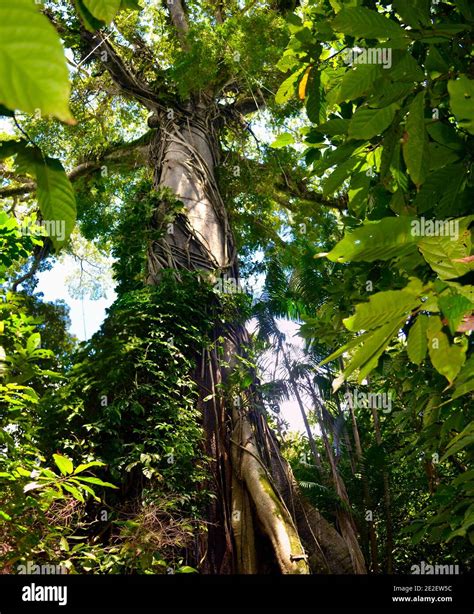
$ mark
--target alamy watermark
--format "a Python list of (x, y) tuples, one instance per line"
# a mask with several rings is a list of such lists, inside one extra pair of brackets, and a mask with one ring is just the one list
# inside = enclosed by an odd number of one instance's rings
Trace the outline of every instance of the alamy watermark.
[(65, 220), (44, 220), (31, 223), (23, 224), (20, 226), (20, 230), (23, 236), (29, 236), (42, 237), (40, 236), (54, 237), (59, 241), (64, 241), (66, 236), (66, 227)]
[(392, 400), (389, 394), (385, 392), (381, 392), (377, 393), (360, 391), (355, 388), (353, 391), (345, 393), (344, 397), (348, 404), (353, 408), (368, 408), (381, 409), (385, 413), (390, 413), (392, 409)]
[(68, 574), (68, 569), (64, 565), (60, 565), (44, 564), (39, 565), (31, 561), (27, 561), (26, 564), (21, 564), (17, 566), (17, 573), (21, 575), (53, 575)]
[(392, 48), (363, 48), (355, 47), (353, 48), (346, 48), (343, 52), (343, 61), (351, 66), (360, 65), (380, 65), (385, 69), (390, 69), (392, 65)]
[(411, 222), (411, 232), (412, 236), (431, 237), (448, 237), (455, 242), (459, 237), (459, 220), (433, 220), (422, 217)]
[(421, 574), (432, 575), (460, 574), (459, 565), (452, 565), (429, 564), (424, 561), (421, 561), (420, 565), (416, 564), (411, 566), (411, 573), (415, 575)]

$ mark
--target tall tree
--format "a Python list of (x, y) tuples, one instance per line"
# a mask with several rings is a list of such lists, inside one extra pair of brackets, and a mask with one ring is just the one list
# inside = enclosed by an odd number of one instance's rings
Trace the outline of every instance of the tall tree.
[[(232, 129), (244, 131), (248, 147), (248, 115), (269, 106), (277, 80), (273, 64), (284, 40), (283, 24), (279, 8), (265, 2), (242, 7), (238, 2), (185, 4), (180, 0), (169, 0), (161, 6), (146, 5), (142, 11), (115, 14), (119, 4), (110, 0), (99, 3), (77, 0), (75, 13), (68, 3), (46, 5), (43, 11), (69, 48), (75, 73), (73, 96), (78, 125), (62, 128), (77, 143), (79, 154), (68, 150), (69, 180), (83, 182), (123, 170), (148, 168), (152, 176), (153, 206), (147, 231), (145, 283), (154, 287), (162, 282), (164, 270), (173, 270), (178, 284), (184, 271), (195, 271), (212, 283), (239, 285), (238, 245), (233, 232), (230, 209), (222, 195), (218, 170), (223, 160), (223, 152), (233, 140)], [(225, 397), (221, 390), (228, 384), (239, 357), (245, 358), (248, 335), (243, 325), (223, 325), (216, 320), (211, 335), (214, 349), (202, 351), (193, 377), (198, 387), (206, 452), (212, 460), (211, 490), (216, 494), (205, 515), (209, 525), (206, 538), (200, 540), (197, 558), (204, 573), (248, 573), (276, 570), (282, 573), (308, 573), (310, 569), (338, 573), (354, 572), (349, 549), (340, 534), (304, 500), (263, 414), (258, 411), (259, 398), (253, 382)], [(44, 173), (61, 172), (61, 167), (38, 151), (43, 126), (25, 120), (22, 129), (25, 139), (16, 146), (17, 163), (23, 154), (30, 177), (16, 178), (0, 191), (4, 197), (17, 198), (34, 191), (44, 189)], [(126, 131), (109, 127), (106, 112), (96, 113), (100, 104), (115, 114), (122, 104), (124, 116), (138, 127), (145, 117), (141, 109), (148, 111), (148, 133), (143, 125), (142, 136), (130, 143), (111, 143), (106, 147), (97, 147), (97, 130), (110, 138)], [(72, 124), (69, 113), (64, 108), (56, 115)], [(55, 217), (43, 202), (42, 218)], [(115, 16), (115, 27), (108, 32), (102, 28)], [(13, 108), (12, 96), (0, 100)], [(94, 125), (94, 116), (100, 116), (100, 126)], [(87, 155), (93, 144), (97, 155)], [(122, 2), (122, 7), (135, 6), (133, 2)], [(89, 105), (93, 121), (86, 120)], [(56, 240), (51, 241), (57, 250), (62, 245)], [(256, 75), (264, 82), (256, 85)], [(276, 33), (277, 43), (270, 42)]]

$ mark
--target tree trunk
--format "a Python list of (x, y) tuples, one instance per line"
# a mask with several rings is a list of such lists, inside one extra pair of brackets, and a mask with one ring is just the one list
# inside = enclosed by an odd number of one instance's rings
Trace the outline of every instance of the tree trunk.
[(342, 504), (340, 508), (336, 510), (336, 516), (340, 525), (342, 534), (349, 549), (352, 562), (354, 568), (357, 573), (365, 573), (365, 561), (357, 539), (357, 529), (350, 508), (350, 503), (345, 484), (337, 468), (332, 448), (328, 438), (322, 414), (323, 404), (311, 382), (309, 380), (309, 389), (311, 393), (313, 401), (314, 409), (320, 428), (326, 453), (330, 467), (333, 484), (336, 493), (340, 499)]
[[(233, 399), (224, 399), (217, 385), (227, 382), (236, 355), (244, 355), (248, 336), (242, 325), (221, 327), (216, 323), (214, 339), (224, 338), (222, 350), (229, 367), (223, 367), (216, 350), (203, 352), (194, 378), (199, 387), (206, 451), (212, 462), (212, 483), (208, 486), (217, 495), (207, 512), (208, 532), (199, 537), (199, 569), (205, 573), (309, 573), (310, 569), (334, 573), (353, 573), (350, 554), (341, 536), (302, 498), (288, 465), (279, 452), (279, 445), (260, 410), (254, 385), (235, 394)], [(158, 284), (162, 268), (175, 268), (177, 277), (182, 269), (205, 271), (214, 279), (231, 278), (238, 284), (238, 272), (235, 246), (226, 210), (215, 179), (215, 168), (219, 161), (219, 145), (214, 120), (216, 108), (197, 101), (182, 112), (169, 110), (157, 117), (157, 129), (150, 148), (150, 160), (154, 173), (154, 183), (162, 198), (155, 212), (155, 223), (166, 229), (161, 238), (147, 246), (148, 284)], [(169, 225), (171, 193), (185, 206)]]
[[(383, 477), (384, 499), (384, 503), (386, 518), (386, 538), (387, 574), (393, 574), (393, 550), (394, 546), (393, 539), (393, 525), (391, 507), (391, 495), (388, 471), (384, 465), (382, 473)], [(372, 405), (372, 411), (376, 440), (378, 446), (382, 447), (382, 439), (378, 414), (376, 407)]]
[[(372, 569), (375, 574), (379, 572), (377, 537), (374, 525), (372, 505), (372, 500), (368, 481), (365, 469), (365, 465), (359, 433), (358, 427), (353, 405), (349, 400), (349, 407), (352, 423), (355, 448), (362, 482), (363, 492), (363, 498), (366, 510), (366, 514), (370, 512), (370, 518), (367, 520), (368, 524)], [(348, 388), (346, 385), (346, 392), (348, 393)]]

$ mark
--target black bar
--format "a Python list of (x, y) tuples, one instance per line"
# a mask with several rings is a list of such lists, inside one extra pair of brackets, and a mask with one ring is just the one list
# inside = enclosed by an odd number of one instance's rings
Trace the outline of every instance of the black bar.
[[(20, 612), (95, 612), (114, 611), (193, 612), (217, 609), (221, 611), (285, 610), (290, 613), (303, 612), (366, 611), (374, 608), (380, 612), (455, 612), (474, 614), (474, 576), (464, 575), (342, 576), (208, 576), (179, 574), (158, 576), (142, 575), (131, 576), (45, 575), (0, 575), (0, 614), (10, 614)], [(32, 587), (35, 594), (41, 598), (41, 589), (35, 587), (67, 587), (67, 602), (64, 606), (54, 601), (23, 601), (22, 596), (28, 597)], [(48, 596), (61, 598), (61, 594), (53, 590)]]

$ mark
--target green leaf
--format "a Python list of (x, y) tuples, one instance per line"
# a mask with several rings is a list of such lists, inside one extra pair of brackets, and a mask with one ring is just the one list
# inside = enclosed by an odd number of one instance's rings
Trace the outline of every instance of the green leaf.
[(283, 133), (279, 135), (278, 136), (273, 143), (271, 143), (270, 147), (275, 148), (275, 149), (285, 147), (295, 142), (294, 139), (293, 135), (289, 133)]
[(326, 135), (332, 136), (346, 134), (348, 129), (349, 124), (349, 120), (340, 118), (336, 118), (317, 126), (317, 132)]
[(445, 221), (441, 220), (429, 220), (425, 221), (425, 227), (430, 221), (444, 223), (443, 231), (446, 236), (439, 236), (442, 232), (438, 232), (438, 236), (425, 236), (418, 242), (418, 246), (425, 260), (441, 279), (448, 280), (461, 276), (469, 271), (470, 267), (469, 263), (456, 261), (465, 258), (470, 255), (471, 243), (471, 234), (469, 228), (466, 227), (472, 216), (465, 218), (458, 218), (454, 220)]
[(341, 356), (349, 350), (361, 344), (362, 341), (368, 337), (372, 333), (365, 333), (360, 335), (359, 335), (347, 343), (342, 346), (332, 353), (318, 364), (318, 367), (322, 366), (332, 361)]
[(350, 212), (356, 216), (363, 217), (367, 201), (371, 179), (370, 175), (368, 174), (366, 166), (363, 166), (361, 172), (355, 172), (351, 174), (351, 180), (348, 192), (349, 203), (348, 207)]
[(409, 332), (407, 343), (407, 350), (408, 356), (412, 363), (420, 365), (426, 356), (427, 348), (427, 338), (426, 334), (429, 316), (420, 313), (417, 317)]
[(74, 475), (76, 475), (94, 466), (105, 466), (105, 463), (98, 461), (92, 461), (87, 463), (78, 465), (74, 471)]
[(28, 339), (26, 348), (28, 353), (31, 353), (39, 347), (41, 342), (41, 338), (40, 333), (33, 333)]
[(406, 123), (406, 133), (403, 146), (403, 153), (408, 172), (414, 184), (418, 187), (423, 183), (430, 169), (428, 138), (425, 128), (424, 121), (424, 109), (425, 103), (424, 92), (419, 92), (411, 103), (409, 110), (409, 114)]
[(449, 65), (438, 50), (434, 45), (430, 45), (426, 59), (424, 64), (425, 68), (432, 77), (436, 77), (448, 72), (449, 68)]
[(445, 453), (440, 460), (441, 462), (450, 456), (471, 445), (474, 441), (474, 422), (470, 422), (463, 431), (453, 438), (446, 449)]
[(120, 8), (121, 0), (83, 0), (84, 5), (95, 18), (108, 24), (113, 20)]
[(440, 309), (447, 319), (450, 330), (453, 335), (456, 331), (464, 315), (472, 312), (474, 308), (474, 304), (467, 298), (459, 294), (450, 293), (452, 294), (446, 294), (439, 297), (438, 302)]
[(418, 29), (422, 26), (427, 26), (430, 22), (430, 0), (394, 0), (393, 6), (402, 18), (405, 23), (413, 28)]
[(288, 77), (280, 86), (275, 96), (275, 102), (278, 104), (283, 104), (287, 102), (295, 95), (296, 91), (296, 87), (301, 73), (305, 71), (306, 67), (304, 66)]
[(458, 375), (455, 381), (455, 391), (452, 396), (452, 399), (460, 398), (459, 397), (474, 391), (474, 355), (472, 355), (466, 362), (462, 369)]
[(389, 217), (373, 223), (367, 223), (351, 232), (346, 233), (344, 237), (326, 256), (331, 260), (337, 262), (387, 260), (407, 253), (415, 249), (415, 238), (411, 231), (411, 222), (413, 218), (407, 217)]
[(50, 229), (52, 229), (49, 235), (57, 252), (66, 242), (74, 229), (76, 218), (76, 203), (73, 188), (59, 160), (51, 158), (46, 158), (35, 165), (37, 184), (38, 203), (44, 221), (51, 223)]
[(47, 18), (39, 12), (39, 7), (31, 0), (3, 0), (0, 4), (0, 103), (11, 109), (16, 109), (33, 114), (39, 110), (43, 116), (52, 115), (65, 122), (74, 122), (68, 108), (70, 89), (68, 73), (64, 52), (58, 34)]
[(451, 109), (457, 120), (460, 127), (465, 129), (474, 135), (474, 80), (469, 79), (466, 75), (460, 75), (458, 80), (448, 80), (448, 90), (450, 98), (450, 103)]
[(347, 143), (332, 150), (328, 148), (325, 153), (325, 155), (318, 160), (313, 166), (315, 174), (322, 175), (328, 168), (342, 163), (352, 156), (356, 156), (362, 149), (359, 144), (351, 143)]
[(430, 171), (437, 171), (442, 168), (457, 162), (460, 157), (458, 153), (447, 147), (443, 146), (438, 143), (429, 142), (429, 151)]
[(182, 566), (177, 569), (177, 573), (197, 573), (199, 572), (195, 569), (189, 566)]
[(62, 475), (70, 475), (73, 471), (73, 465), (72, 461), (68, 458), (62, 455), (58, 454), (53, 454), (53, 458), (56, 465), (59, 469)]
[(81, 492), (76, 488), (70, 484), (64, 482), (63, 484), (62, 482), (62, 487), (71, 494), (74, 498), (75, 499), (83, 503), (84, 502), (84, 498)]
[(361, 347), (357, 350), (344, 371), (343, 375), (345, 379), (356, 370), (358, 370), (358, 382), (361, 383), (377, 365), (379, 359), (389, 344), (392, 339), (399, 331), (405, 320), (405, 317), (394, 322), (392, 321), (370, 333), (364, 340)]
[(359, 108), (353, 116), (349, 126), (348, 137), (356, 139), (369, 139), (377, 135), (381, 135), (391, 124), (397, 108), (394, 104), (388, 107), (377, 109)]
[(100, 29), (105, 25), (104, 22), (97, 19), (93, 16), (85, 6), (83, 0), (74, 0), (74, 4), (83, 24), (88, 31), (93, 32)]
[(439, 316), (431, 316), (428, 323), (427, 331), (429, 355), (432, 363), (435, 369), (448, 380), (451, 385), (460, 371), (464, 363), (466, 358), (465, 354), (466, 348), (459, 345), (451, 345), (446, 334), (441, 330), (442, 324)]
[(425, 79), (425, 73), (411, 54), (404, 50), (396, 50), (394, 53), (394, 62), (392, 68), (387, 70), (389, 78), (393, 81), (406, 82), (412, 83), (421, 81)]
[(334, 171), (326, 178), (321, 182), (321, 186), (323, 189), (323, 196), (326, 197), (336, 191), (341, 186), (345, 179), (349, 176), (356, 165), (360, 166), (361, 163), (355, 156), (338, 165)]
[(121, 0), (121, 5), (120, 9), (139, 10), (140, 8), (140, 4), (139, 6), (138, 0)]
[(452, 124), (446, 124), (440, 121), (436, 121), (426, 126), (427, 131), (431, 138), (438, 143), (455, 151), (459, 152), (463, 150), (464, 144), (462, 139)]
[(116, 489), (118, 489), (118, 487), (108, 482), (105, 482), (95, 477), (84, 477), (82, 476), (77, 478), (78, 481), (90, 483), (97, 485), (111, 488)]
[(27, 143), (24, 139), (19, 140), (15, 140), (11, 140), (5, 141), (0, 142), (0, 160), (3, 160), (23, 151)]
[(331, 97), (331, 101), (337, 104), (344, 101), (353, 100), (369, 92), (377, 78), (380, 76), (380, 66), (370, 64), (362, 65), (357, 65), (353, 68), (346, 71), (337, 92), (335, 99)]
[(337, 32), (341, 32), (359, 38), (373, 38), (385, 40), (389, 38), (400, 38), (406, 36), (407, 33), (394, 21), (385, 17), (376, 11), (360, 7), (355, 8), (344, 8), (332, 21), (332, 28)]
[(413, 89), (413, 85), (410, 83), (408, 84), (404, 82), (393, 82), (383, 81), (379, 81), (374, 91), (368, 100), (369, 107), (374, 108), (386, 107), (397, 102), (399, 105), (405, 97), (412, 93)]
[(420, 304), (420, 300), (412, 293), (404, 290), (392, 291), (390, 290), (377, 293), (371, 296), (368, 302), (356, 305), (355, 314), (352, 316), (343, 320), (344, 324), (349, 331), (370, 330), (376, 328), (388, 322), (405, 317)]
[(436, 211), (442, 215), (445, 213), (452, 212), (456, 201), (466, 179), (466, 169), (463, 163), (451, 165), (430, 173), (415, 198), (414, 204), (419, 214), (435, 208), (439, 205)]
[(321, 80), (321, 73), (318, 71), (312, 70), (310, 74), (307, 88), (306, 111), (309, 120), (315, 124), (319, 124), (325, 121), (326, 117), (326, 104), (324, 90)]

